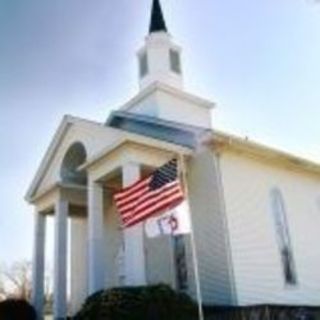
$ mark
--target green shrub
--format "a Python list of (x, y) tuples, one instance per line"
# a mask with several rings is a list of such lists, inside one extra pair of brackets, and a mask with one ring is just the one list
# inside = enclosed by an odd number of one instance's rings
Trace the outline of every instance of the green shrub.
[(76, 320), (162, 320), (181, 320), (196, 319), (197, 309), (195, 305), (187, 295), (174, 292), (169, 286), (163, 285), (156, 285), (158, 286), (116, 288), (99, 292), (89, 297), (85, 303), (82, 309), (74, 318)]

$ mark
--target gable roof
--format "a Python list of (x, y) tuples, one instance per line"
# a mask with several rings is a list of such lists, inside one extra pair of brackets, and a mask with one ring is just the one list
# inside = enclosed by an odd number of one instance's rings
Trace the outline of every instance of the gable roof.
[(151, 137), (160, 140), (167, 141), (167, 142), (191, 148), (196, 148), (200, 137), (210, 130), (200, 127), (178, 123), (173, 121), (165, 120), (159, 118), (138, 114), (122, 111), (116, 111), (111, 113), (107, 121), (107, 125), (116, 128), (130, 132)]
[[(117, 142), (94, 155), (91, 159), (88, 159), (87, 164), (94, 162), (108, 151), (109, 151), (117, 145), (127, 142), (135, 142), (149, 146), (157, 146), (164, 149), (169, 150), (179, 149), (180, 152), (190, 154), (192, 148), (187, 144), (179, 143), (179, 141), (169, 141), (160, 136), (150, 134), (148, 135), (143, 132), (139, 132), (136, 130), (127, 130), (118, 126), (107, 125), (100, 123), (68, 115), (65, 115), (56, 132), (42, 160), (34, 178), (25, 196), (25, 199), (30, 202), (37, 191), (47, 170), (48, 170), (59, 147), (69, 129), (72, 125), (84, 123), (96, 126), (101, 129), (110, 130), (115, 130), (121, 133)], [(156, 131), (157, 127), (154, 123), (154, 128)]]
[[(154, 145), (162, 141), (162, 145), (166, 148), (173, 149), (174, 145), (189, 153), (197, 148), (200, 142), (210, 146), (217, 150), (222, 150), (227, 149), (252, 155), (270, 161), (280, 161), (290, 167), (314, 174), (320, 177), (320, 164), (261, 144), (223, 132), (175, 122), (148, 116), (135, 114), (129, 112), (117, 111), (111, 113), (106, 124), (96, 122), (67, 115), (63, 119), (56, 132), (42, 160), (35, 176), (26, 194), (25, 199), (29, 202), (40, 185), (43, 177), (52, 163), (53, 157), (62, 141), (69, 128), (76, 123), (88, 123), (102, 128), (122, 131), (125, 135), (117, 142), (120, 144), (129, 141), (137, 141), (138, 143)], [(93, 159), (89, 159), (89, 162), (96, 161), (110, 146), (100, 154), (97, 154)]]
[(41, 178), (49, 166), (50, 162), (50, 160), (57, 149), (57, 147), (60, 143), (68, 128), (72, 122), (72, 117), (68, 115), (65, 115), (54, 136), (48, 148), (47, 149), (38, 169), (29, 187), (25, 196), (25, 200), (29, 201), (36, 190), (40, 184), (41, 180)]
[(135, 114), (128, 112), (120, 112), (118, 111), (111, 114), (107, 122), (108, 125), (128, 131), (153, 137), (159, 140), (164, 140), (179, 145), (183, 145), (195, 149), (202, 143), (213, 146), (217, 150), (222, 150), (226, 149), (243, 152), (249, 155), (253, 155), (271, 161), (280, 161), (290, 167), (298, 168), (304, 171), (318, 175), (320, 174), (320, 164), (289, 153), (243, 138), (220, 131), (189, 125), (179, 123), (148, 116)]
[(62, 120), (49, 145), (42, 160), (34, 178), (33, 179), (29, 187), (25, 196), (25, 200), (29, 201), (39, 186), (45, 173), (49, 167), (53, 159), (53, 156), (56, 152), (60, 144), (68, 130), (73, 124), (81, 122), (89, 123), (101, 127), (105, 126), (101, 123), (96, 122), (85, 119), (83, 119), (69, 115), (65, 115)]

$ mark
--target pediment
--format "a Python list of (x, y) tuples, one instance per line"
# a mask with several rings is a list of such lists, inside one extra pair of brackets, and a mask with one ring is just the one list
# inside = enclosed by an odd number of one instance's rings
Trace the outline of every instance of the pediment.
[(106, 126), (101, 123), (86, 120), (70, 116), (65, 116), (62, 121), (57, 130), (46, 152), (26, 195), (26, 200), (30, 202), (38, 194), (58, 183), (62, 182), (61, 171), (63, 161), (70, 147), (77, 143), (83, 145), (85, 150), (87, 159), (93, 158), (103, 150), (117, 141), (123, 135), (122, 131)]

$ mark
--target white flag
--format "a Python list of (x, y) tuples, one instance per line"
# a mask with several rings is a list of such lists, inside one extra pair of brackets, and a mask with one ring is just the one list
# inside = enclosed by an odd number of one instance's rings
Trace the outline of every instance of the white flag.
[(146, 235), (150, 238), (155, 238), (164, 235), (172, 235), (174, 236), (191, 233), (191, 226), (189, 209), (186, 200), (178, 206), (174, 209), (167, 212), (159, 216), (151, 218), (146, 221), (145, 226)]

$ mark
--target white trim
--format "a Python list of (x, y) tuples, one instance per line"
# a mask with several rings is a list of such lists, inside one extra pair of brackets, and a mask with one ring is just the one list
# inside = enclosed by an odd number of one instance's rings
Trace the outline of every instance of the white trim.
[(54, 155), (59, 147), (63, 139), (71, 126), (77, 123), (84, 123), (97, 126), (110, 130), (119, 130), (115, 128), (105, 126), (103, 123), (96, 122), (94, 121), (72, 116), (70, 115), (65, 115), (53, 137), (52, 141), (47, 149), (38, 169), (35, 176), (32, 181), (29, 187), (25, 196), (25, 201), (31, 202), (38, 188), (41, 183), (44, 176), (52, 162)]
[(52, 156), (56, 151), (58, 147), (69, 127), (73, 121), (70, 116), (66, 115), (63, 119), (56, 132), (42, 160), (34, 178), (31, 183), (26, 194), (25, 198), (29, 203), (31, 200), (33, 195), (40, 184), (44, 174), (47, 170), (51, 163), (53, 157)]
[(159, 82), (155, 82), (150, 85), (144, 89), (131, 99), (118, 109), (121, 111), (128, 111), (138, 103), (142, 100), (149, 96), (157, 91), (161, 91), (172, 95), (179, 98), (193, 103), (197, 105), (208, 109), (212, 109), (215, 107), (215, 103), (178, 89), (163, 83)]
[(69, 189), (81, 191), (85, 191), (87, 190), (87, 186), (78, 185), (74, 184), (59, 182), (55, 182), (57, 183), (52, 184), (46, 188), (41, 192), (38, 194), (36, 194), (33, 196), (28, 200), (30, 203), (34, 203), (45, 196), (49, 193), (54, 191), (58, 189), (58, 188), (65, 189)]
[(148, 147), (152, 147), (176, 153), (180, 153), (186, 155), (190, 155), (193, 153), (192, 149), (174, 144), (161, 141), (147, 137), (130, 134), (123, 137), (111, 145), (106, 148), (100, 153), (94, 157), (90, 159), (81, 166), (80, 165), (79, 170), (83, 170), (87, 169), (95, 164), (101, 160), (113, 151), (127, 143), (134, 143), (143, 145)]
[(281, 151), (271, 147), (249, 140), (245, 138), (241, 138), (233, 135), (214, 130), (206, 139), (203, 143), (211, 146), (218, 152), (224, 152), (224, 150), (228, 150), (244, 154), (248, 156), (259, 158), (268, 161), (282, 163), (287, 167), (310, 173), (320, 177), (320, 164), (295, 155), (287, 152)]

